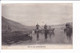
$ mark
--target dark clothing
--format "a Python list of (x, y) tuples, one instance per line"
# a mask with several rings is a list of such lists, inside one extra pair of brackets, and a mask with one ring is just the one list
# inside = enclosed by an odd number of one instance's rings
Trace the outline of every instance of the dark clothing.
[(37, 40), (39, 40), (39, 25), (37, 23), (36, 27), (36, 31), (35, 31), (37, 35)]
[(39, 29), (39, 25), (37, 23), (36, 28), (37, 29)]
[(37, 33), (37, 40), (39, 40), (39, 33)]
[(48, 31), (49, 30), (45, 30), (44, 35), (45, 33), (45, 39), (47, 39)]
[(65, 29), (64, 30), (66, 33), (67, 37), (71, 37), (72, 35), (72, 28), (68, 27)]
[(48, 32), (47, 25), (45, 25), (44, 28), (44, 34), (46, 40), (47, 38)]

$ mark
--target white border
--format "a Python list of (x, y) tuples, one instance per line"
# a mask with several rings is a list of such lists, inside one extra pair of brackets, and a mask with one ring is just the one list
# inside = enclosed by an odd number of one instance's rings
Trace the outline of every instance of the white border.
[[(74, 3), (78, 1), (1, 1), (1, 3)], [(78, 2), (79, 2), (79, 1)]]
[[(42, 50), (3, 50), (0, 52), (5, 53), (80, 53), (80, 1), (7, 1), (9, 2), (5, 1), (1, 1), (1, 3), (3, 3), (7, 4), (8, 2), (8, 4), (13, 3), (73, 3), (73, 49), (56, 49), (52, 50), (54, 49)], [(1, 30), (1, 25), (0, 28)], [(1, 14), (1, 10), (0, 12)], [(0, 19), (0, 21), (1, 21), (1, 20)], [(0, 35), (0, 37), (1, 37), (1, 36)]]

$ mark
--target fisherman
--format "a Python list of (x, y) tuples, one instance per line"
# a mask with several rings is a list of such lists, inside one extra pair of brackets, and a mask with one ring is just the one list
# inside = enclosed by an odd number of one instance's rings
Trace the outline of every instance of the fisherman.
[(47, 39), (48, 31), (46, 23), (44, 26), (44, 33), (45, 39)]
[(67, 38), (71, 39), (72, 33), (72, 26), (71, 28), (70, 24), (66, 24), (65, 26), (67, 27), (64, 29), (64, 31), (66, 34)]
[(36, 28), (37, 40), (39, 40), (39, 25), (37, 23)]

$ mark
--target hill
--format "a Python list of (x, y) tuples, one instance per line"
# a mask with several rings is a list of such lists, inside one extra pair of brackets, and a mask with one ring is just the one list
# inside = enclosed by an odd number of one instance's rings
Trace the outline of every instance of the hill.
[(25, 26), (21, 24), (11, 20), (7, 19), (3, 17), (2, 18), (2, 30), (3, 32), (8, 31), (6, 32), (15, 31), (29, 31), (33, 29), (33, 27), (31, 26)]

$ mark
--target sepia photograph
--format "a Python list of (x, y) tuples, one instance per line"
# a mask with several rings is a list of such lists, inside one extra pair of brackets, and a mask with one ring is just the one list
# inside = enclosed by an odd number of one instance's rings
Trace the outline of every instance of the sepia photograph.
[[(13, 46), (16, 46), (16, 48), (23, 46), (24, 46), (26, 50), (26, 47), (31, 49), (32, 47), (34, 50), (35, 46), (37, 50), (37, 48), (45, 48), (43, 49), (48, 48), (48, 50), (50, 46), (51, 49), (56, 48), (65, 48), (69, 47), (67, 48), (72, 49), (73, 41), (73, 4), (71, 3), (19, 3), (13, 4), (9, 3), (11, 4), (2, 4), (2, 49), (7, 49), (7, 48), (11, 49), (9, 48), (13, 49)], [(68, 45), (71, 47), (66, 46)]]

